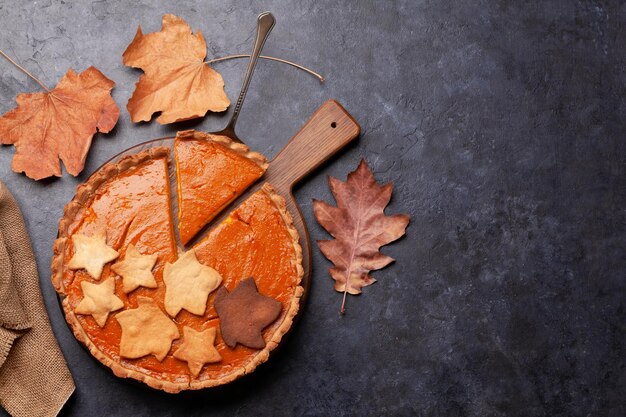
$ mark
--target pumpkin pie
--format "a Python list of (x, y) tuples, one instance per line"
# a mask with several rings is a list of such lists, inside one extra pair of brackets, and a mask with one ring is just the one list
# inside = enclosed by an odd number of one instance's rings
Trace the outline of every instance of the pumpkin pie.
[[(76, 338), (87, 347), (93, 356), (119, 376), (134, 378), (152, 387), (169, 392), (218, 386), (232, 381), (252, 371), (267, 358), (291, 326), (302, 296), (302, 254), (298, 235), (283, 199), (269, 184), (265, 184), (228, 214), (225, 219), (203, 235), (193, 247), (183, 250), (178, 247), (170, 202), (170, 148), (156, 147), (123, 158), (100, 169), (78, 188), (75, 197), (66, 206), (60, 223), (52, 261), (52, 283), (61, 297), (66, 318)], [(210, 138), (192, 136), (188, 139), (179, 136), (175, 167), (211, 177), (213, 188), (228, 187), (228, 193), (214, 193), (226, 197), (213, 205), (212, 217), (233, 198), (232, 193), (239, 195), (263, 174), (264, 165), (251, 162), (257, 167), (236, 187), (225, 186), (239, 176), (226, 172), (221, 183), (215, 171), (193, 166), (204, 161), (178, 151), (196, 146), (216, 149), (226, 155), (232, 152), (250, 162), (245, 154)], [(229, 306), (218, 311), (215, 306), (217, 293), (235, 299), (246, 288), (249, 293), (254, 287), (259, 294), (253, 296), (271, 306), (272, 316), (251, 307), (250, 315), (259, 315), (254, 342), (246, 346), (245, 337), (239, 337), (237, 344), (223, 340), (221, 322), (236, 323), (237, 309)], [(188, 191), (180, 219), (201, 229), (210, 217), (194, 215), (193, 207), (200, 207), (207, 202), (205, 193), (195, 193), (188, 176), (178, 173), (177, 191)]]
[(263, 175), (268, 165), (265, 158), (260, 153), (251, 152), (245, 144), (235, 142), (225, 136), (209, 134), (192, 130), (177, 133), (174, 146), (177, 178), (179, 230), (181, 243), (185, 245), (208, 223), (227, 206)]

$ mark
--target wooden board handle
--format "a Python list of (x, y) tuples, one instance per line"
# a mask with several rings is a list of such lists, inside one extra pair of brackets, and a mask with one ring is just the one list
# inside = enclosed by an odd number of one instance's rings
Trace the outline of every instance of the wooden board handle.
[(287, 144), (277, 156), (271, 161), (268, 173), (271, 173), (271, 183), (279, 190), (290, 191), (293, 185), (358, 137), (360, 130), (360, 126), (344, 108), (336, 100), (330, 100), (322, 104), (303, 127)]

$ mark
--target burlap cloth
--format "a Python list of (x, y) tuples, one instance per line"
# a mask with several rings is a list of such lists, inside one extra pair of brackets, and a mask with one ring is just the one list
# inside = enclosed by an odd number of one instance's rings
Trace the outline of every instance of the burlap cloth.
[(15, 200), (2, 182), (0, 182), (0, 404), (10, 415), (17, 417), (56, 416), (75, 388), (72, 378), (62, 354), (52, 332), (40, 290), (38, 275), (29, 237), (26, 231), (21, 213)]

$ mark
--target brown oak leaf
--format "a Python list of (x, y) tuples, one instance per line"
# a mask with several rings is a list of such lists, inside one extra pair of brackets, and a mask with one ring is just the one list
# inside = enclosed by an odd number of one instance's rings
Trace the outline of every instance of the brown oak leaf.
[(16, 149), (11, 168), (16, 172), (24, 172), (28, 177), (37, 180), (53, 176), (61, 177), (60, 157), (68, 173), (75, 176), (83, 170), (85, 161), (93, 136), (97, 130), (106, 134), (116, 125), (120, 111), (111, 96), (111, 91), (115, 84), (93, 66), (78, 74), (70, 69), (52, 91), (24, 94), (19, 94), (16, 99), (17, 107), (0, 117), (0, 143), (5, 145), (13, 144)]
[(377, 281), (369, 275), (370, 271), (385, 267), (395, 259), (379, 252), (380, 247), (392, 242), (403, 236), (409, 221), (409, 216), (404, 214), (388, 216), (383, 213), (390, 200), (393, 186), (389, 183), (381, 186), (376, 181), (366, 162), (362, 159), (357, 169), (349, 174), (346, 183), (329, 176), (329, 185), (337, 203), (337, 208), (322, 201), (314, 200), (313, 204), (315, 219), (336, 239), (317, 241), (321, 252), (335, 265), (329, 271), (335, 282), (335, 290), (344, 294), (341, 312), (345, 312), (346, 294), (360, 294), (362, 288)]
[(140, 77), (135, 90), (128, 102), (127, 107), (133, 122), (149, 121), (154, 113), (161, 112), (157, 120), (161, 125), (201, 117), (209, 111), (220, 112), (228, 108), (230, 102), (224, 90), (224, 82), (221, 75), (204, 62), (206, 55), (206, 44), (202, 33), (198, 30), (194, 36), (190, 27), (183, 19), (171, 14), (165, 14), (162, 19), (162, 31), (143, 35), (140, 25), (135, 37), (123, 54), (123, 61), (125, 65), (141, 69), (145, 72)]

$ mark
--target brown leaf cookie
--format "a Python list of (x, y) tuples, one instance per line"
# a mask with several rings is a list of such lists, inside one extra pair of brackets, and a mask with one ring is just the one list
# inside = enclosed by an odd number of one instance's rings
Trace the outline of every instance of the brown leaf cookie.
[(215, 301), (215, 308), (220, 319), (220, 326), (222, 338), (229, 347), (233, 348), (239, 343), (250, 348), (261, 349), (265, 347), (265, 341), (262, 334), (262, 330), (276, 320), (281, 311), (281, 303), (268, 296), (261, 295), (258, 291), (254, 279), (250, 277), (241, 281), (231, 293), (223, 287), (218, 290)]

